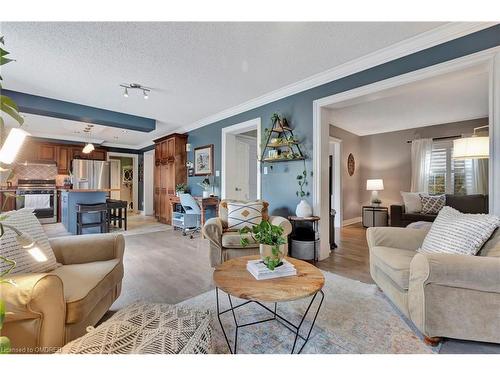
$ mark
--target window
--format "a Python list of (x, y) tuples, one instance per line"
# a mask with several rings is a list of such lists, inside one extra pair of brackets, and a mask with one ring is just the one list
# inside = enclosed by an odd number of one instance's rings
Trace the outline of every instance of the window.
[(468, 191), (472, 191), (473, 177), (471, 172), (472, 168), (472, 160), (456, 160), (452, 159), (453, 141), (435, 141), (432, 148), (428, 190), (430, 194), (445, 194), (466, 195)]

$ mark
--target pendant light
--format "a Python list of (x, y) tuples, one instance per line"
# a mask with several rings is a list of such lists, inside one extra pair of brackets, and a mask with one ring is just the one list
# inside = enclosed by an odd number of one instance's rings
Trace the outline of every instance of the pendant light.
[(472, 136), (455, 139), (453, 142), (453, 149), (452, 158), (456, 160), (473, 159), (484, 159), (489, 158), (489, 136), (481, 136), (476, 134), (477, 130), (487, 128), (490, 126), (486, 125), (481, 127), (475, 128)]
[(87, 142), (83, 148), (82, 151), (83, 153), (88, 154), (92, 152), (95, 148), (93, 144), (91, 142), (91, 130), (93, 127), (94, 126), (89, 124), (83, 131), (87, 134), (88, 141)]
[(124, 88), (123, 96), (126, 98), (130, 97), (129, 96), (129, 90), (138, 90), (142, 91), (143, 97), (146, 101), (149, 98), (149, 94), (151, 90), (151, 88), (149, 88), (137, 83), (131, 83), (129, 84), (120, 84), (120, 87)]

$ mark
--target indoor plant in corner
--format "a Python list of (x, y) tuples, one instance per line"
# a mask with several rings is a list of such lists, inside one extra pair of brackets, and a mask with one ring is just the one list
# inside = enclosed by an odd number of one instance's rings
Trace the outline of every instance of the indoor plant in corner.
[(260, 255), (265, 265), (271, 270), (273, 270), (283, 264), (282, 261), (287, 253), (287, 241), (285, 236), (283, 236), (283, 227), (274, 225), (267, 221), (263, 220), (260, 224), (253, 226), (251, 229), (247, 227), (239, 230), (240, 236), (240, 242), (243, 247), (249, 246), (249, 238), (242, 235), (249, 233), (254, 240), (259, 244)]

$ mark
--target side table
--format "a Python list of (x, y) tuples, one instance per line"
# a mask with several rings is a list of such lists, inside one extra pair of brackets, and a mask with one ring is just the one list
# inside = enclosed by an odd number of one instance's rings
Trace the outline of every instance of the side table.
[[(318, 229), (320, 217), (316, 216), (306, 217), (289, 216), (288, 219), (292, 225), (292, 231), (290, 235), (289, 247), (291, 256), (298, 259), (307, 260), (313, 260), (315, 263), (318, 259), (319, 233)], [(312, 238), (301, 238), (297, 236), (297, 223), (312, 223)]]
[(371, 227), (375, 227), (388, 226), (388, 207), (378, 206), (362, 206), (362, 223), (365, 228)]

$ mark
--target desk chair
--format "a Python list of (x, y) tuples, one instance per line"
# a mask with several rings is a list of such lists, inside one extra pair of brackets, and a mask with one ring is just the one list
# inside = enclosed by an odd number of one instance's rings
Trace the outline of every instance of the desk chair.
[(201, 230), (201, 211), (200, 207), (198, 203), (191, 194), (181, 194), (179, 198), (180, 199), (180, 203), (185, 212), (184, 215), (183, 231), (183, 235), (187, 235), (189, 233), (192, 240), (193, 234)]

